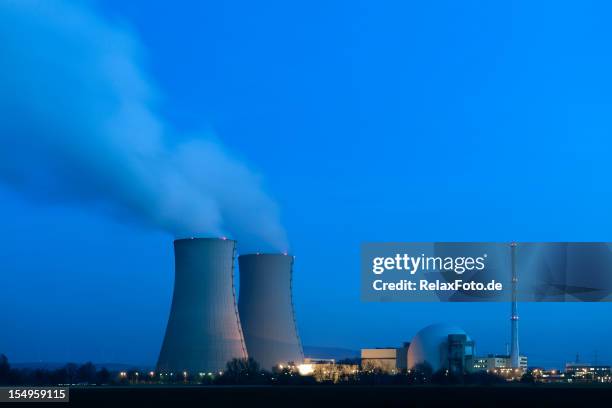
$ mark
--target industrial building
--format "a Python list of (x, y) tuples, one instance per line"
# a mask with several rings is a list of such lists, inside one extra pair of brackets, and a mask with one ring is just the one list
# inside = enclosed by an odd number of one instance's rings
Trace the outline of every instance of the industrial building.
[[(512, 369), (512, 361), (510, 355), (500, 355), (488, 354), (490, 355), (474, 357), (473, 362), (470, 370), (474, 372), (481, 371), (496, 371), (504, 369)], [(527, 371), (528, 363), (527, 357), (521, 355), (519, 358), (519, 365), (518, 369), (522, 371)]]
[(361, 349), (361, 368), (366, 371), (379, 370), (385, 373), (393, 374), (397, 372), (397, 349), (389, 347), (385, 348)]
[(274, 367), (283, 364), (292, 363), (297, 366), (303, 362), (304, 356), (295, 321), (292, 297), (292, 274), (294, 257), (286, 254), (248, 254), (239, 256), (240, 292), (238, 306), (240, 318), (248, 355), (259, 363), (263, 369), (270, 370)]
[(361, 349), (361, 366), (363, 370), (379, 370), (385, 373), (394, 374), (406, 369), (408, 363), (407, 355), (410, 343), (406, 342), (399, 348), (394, 348), (390, 347), (384, 348)]
[(612, 380), (611, 367), (607, 365), (597, 365), (586, 363), (575, 362), (573, 363), (567, 363), (565, 367), (565, 375), (573, 382), (611, 382)]
[(233, 240), (194, 238), (190, 239), (179, 239), (174, 242), (175, 260), (175, 283), (169, 319), (156, 369), (161, 372), (210, 373), (217, 373), (224, 370), (227, 362), (234, 358), (247, 358), (247, 353), (237, 309), (234, 288), (234, 263), (237, 243)]
[(335, 359), (326, 359), (304, 358), (304, 363), (299, 366), (298, 369), (300, 374), (313, 376), (316, 381), (321, 382), (328, 382), (337, 383), (350, 378), (354, 378), (359, 373), (359, 365), (355, 364), (336, 363)]
[(568, 382), (568, 377), (566, 377), (565, 373), (554, 369), (548, 370), (541, 368), (534, 368), (530, 371), (534, 378), (534, 381), (538, 382), (547, 383), (564, 383)]
[(388, 347), (384, 348), (370, 348), (361, 350), (361, 366), (363, 370), (372, 370), (376, 369), (386, 373), (393, 374), (398, 373), (405, 369), (412, 370), (423, 364), (430, 366), (433, 372), (441, 370), (448, 370), (453, 373), (460, 374), (471, 371), (474, 357), (474, 343), (462, 329), (444, 324), (434, 324), (426, 327), (417, 333), (411, 342), (406, 342), (399, 348)]

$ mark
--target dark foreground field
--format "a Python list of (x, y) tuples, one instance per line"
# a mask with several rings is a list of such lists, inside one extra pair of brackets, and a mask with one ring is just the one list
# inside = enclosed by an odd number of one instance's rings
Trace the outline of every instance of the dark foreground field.
[(505, 406), (521, 407), (536, 406), (573, 406), (612, 406), (612, 386), (588, 386), (504, 385), (491, 387), (453, 386), (448, 387), (430, 386), (304, 386), (299, 387), (283, 386), (216, 386), (198, 387), (194, 386), (174, 387), (148, 386), (132, 387), (105, 387), (71, 388), (70, 393), (71, 405), (88, 406), (96, 405), (109, 407), (154, 405), (179, 406), (232, 407), (288, 407), (305, 406), (317, 408), (325, 406), (342, 407), (413, 407), (436, 406), (496, 407)]

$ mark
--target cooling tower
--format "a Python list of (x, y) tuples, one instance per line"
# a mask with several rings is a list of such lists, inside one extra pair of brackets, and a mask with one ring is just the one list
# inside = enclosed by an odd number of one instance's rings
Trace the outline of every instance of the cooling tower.
[(303, 351), (297, 332), (292, 301), (292, 270), (294, 257), (288, 255), (280, 254), (250, 254), (239, 256), (240, 285), (239, 308), (242, 327), (249, 356), (256, 360), (262, 368), (268, 370), (277, 365), (292, 362), (299, 364), (303, 362)]
[(196, 238), (192, 239), (179, 239), (174, 242), (175, 258), (175, 281), (173, 297), (169, 320), (156, 369), (162, 372), (218, 372), (224, 370), (227, 362), (234, 358), (246, 358), (247, 354), (236, 306), (233, 277), (236, 242), (232, 240)]

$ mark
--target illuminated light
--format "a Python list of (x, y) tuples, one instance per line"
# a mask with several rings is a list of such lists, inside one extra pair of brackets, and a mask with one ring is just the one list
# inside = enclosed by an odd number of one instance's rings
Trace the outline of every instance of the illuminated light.
[(186, 378), (188, 374), (185, 370), (183, 373), (184, 378), (185, 376)]
[(300, 375), (305, 376), (313, 374), (314, 370), (314, 366), (311, 364), (301, 364), (299, 365), (298, 366), (298, 371)]
[(152, 371), (148, 373), (150, 374), (149, 375), (152, 377), (156, 374)]

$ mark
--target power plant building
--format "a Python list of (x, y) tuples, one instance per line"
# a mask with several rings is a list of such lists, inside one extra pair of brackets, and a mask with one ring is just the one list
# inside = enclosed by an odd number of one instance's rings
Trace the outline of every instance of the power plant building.
[(410, 343), (406, 342), (399, 348), (386, 347), (388, 348), (370, 348), (361, 350), (361, 366), (363, 370), (379, 370), (385, 373), (394, 374), (406, 369), (407, 369), (407, 354)]
[(576, 362), (572, 363), (567, 363), (565, 367), (565, 375), (574, 382), (612, 382), (612, 368), (608, 365), (596, 365), (588, 363), (583, 363)]
[(247, 351), (242, 332), (236, 304), (234, 285), (234, 265), (236, 242), (232, 240), (204, 238), (179, 239), (174, 242), (175, 260), (175, 282), (170, 315), (156, 369), (161, 372), (216, 373), (224, 370), (227, 362), (235, 358), (247, 358)]
[(262, 368), (268, 370), (279, 365), (290, 363), (301, 364), (304, 358), (301, 342), (298, 336), (292, 299), (292, 274), (294, 257), (286, 254), (248, 254), (239, 256), (240, 292), (238, 307), (248, 355), (259, 363)]
[[(484, 356), (474, 357), (471, 371), (495, 371), (503, 369), (509, 369), (513, 368), (512, 366), (511, 357), (508, 355), (499, 355), (489, 354), (491, 355)], [(519, 357), (519, 369), (523, 371), (527, 370), (528, 362), (527, 356), (520, 356)]]

